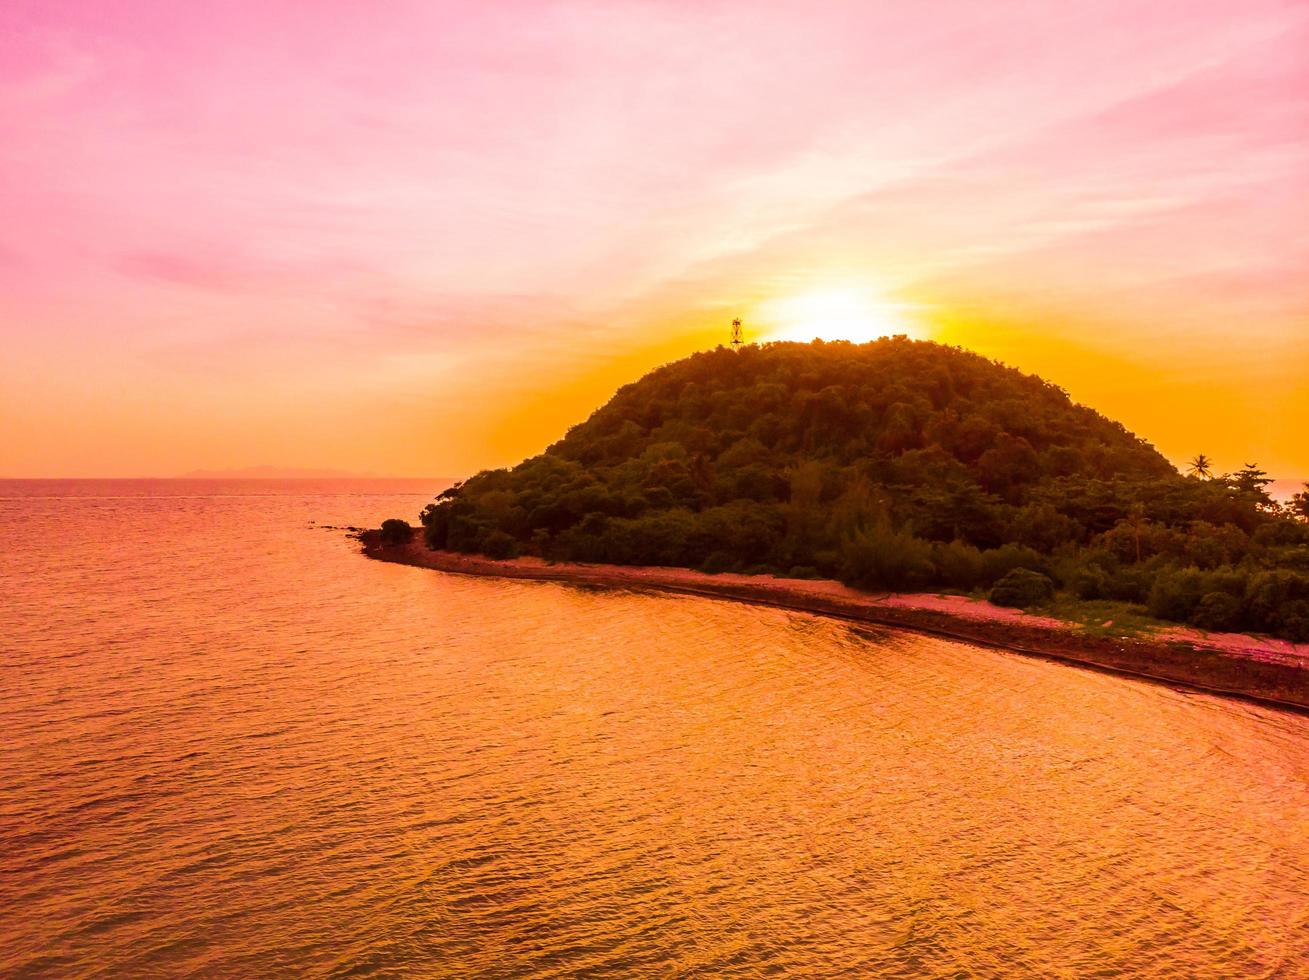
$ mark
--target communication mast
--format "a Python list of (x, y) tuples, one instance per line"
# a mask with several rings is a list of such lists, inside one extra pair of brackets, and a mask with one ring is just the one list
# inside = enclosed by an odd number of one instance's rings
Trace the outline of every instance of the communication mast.
[(743, 330), (740, 318), (735, 318), (732, 322), (730, 343), (734, 350), (738, 350), (743, 343)]

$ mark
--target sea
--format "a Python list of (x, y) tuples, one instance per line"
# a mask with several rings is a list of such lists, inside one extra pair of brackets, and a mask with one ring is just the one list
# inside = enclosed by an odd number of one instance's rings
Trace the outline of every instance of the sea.
[(7, 977), (552, 977), (579, 976), (1180, 977), (1309, 977), (1309, 717), (956, 642), (729, 601), (447, 574), (365, 559), (345, 528), (416, 515), (440, 486), (429, 481), (81, 481), (0, 481), (0, 975)]

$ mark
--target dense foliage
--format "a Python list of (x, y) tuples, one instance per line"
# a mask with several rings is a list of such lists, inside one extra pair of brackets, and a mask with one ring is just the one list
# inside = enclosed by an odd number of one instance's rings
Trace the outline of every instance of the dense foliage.
[(993, 586), (987, 599), (998, 605), (1025, 608), (1039, 604), (1053, 598), (1055, 594), (1055, 586), (1053, 580), (1042, 573), (1019, 567), (1010, 571)]
[[(662, 367), (619, 391), (611, 401), (542, 454), (507, 470), (486, 471), (442, 493), (421, 515), (428, 546), (505, 558), (527, 553), (560, 560), (697, 567), (707, 571), (773, 572), (801, 577), (828, 576), (868, 589), (988, 589), (1019, 568), (1037, 573), (1082, 598), (1109, 598), (1145, 603), (1155, 615), (1212, 629), (1253, 629), (1309, 640), (1309, 499), (1282, 510), (1266, 494), (1267, 477), (1253, 464), (1232, 477), (1182, 476), (1151, 446), (1089, 408), (1074, 404), (1060, 387), (959, 349), (898, 337), (857, 346), (846, 343), (778, 344), (705, 352)], [(1032, 579), (1019, 575), (1003, 593), (1017, 599), (1035, 595)]]
[(405, 544), (412, 540), (414, 533), (414, 529), (407, 521), (395, 518), (384, 520), (379, 530), (379, 537), (382, 544), (390, 546)]

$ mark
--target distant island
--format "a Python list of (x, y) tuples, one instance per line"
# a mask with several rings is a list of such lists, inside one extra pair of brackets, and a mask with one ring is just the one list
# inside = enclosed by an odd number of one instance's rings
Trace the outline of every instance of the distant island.
[(216, 470), (197, 469), (181, 474), (177, 479), (375, 479), (382, 478), (378, 474), (369, 472), (364, 473), (333, 469), (292, 468), (273, 466), (251, 466), (252, 467)]
[[(867, 343), (779, 343), (703, 352), (662, 367), (629, 386), (544, 453), (509, 469), (483, 472), (442, 492), (420, 517), (426, 548), (502, 560), (531, 556), (548, 562), (686, 568), (702, 573), (832, 580), (864, 592), (951, 592), (1086, 624), (1099, 620), (1179, 623), (1203, 632), (1256, 632), (1296, 642), (1309, 641), (1309, 487), (1282, 503), (1269, 494), (1270, 478), (1253, 463), (1232, 474), (1216, 474), (1202, 452), (1184, 476), (1147, 442), (1043, 380), (961, 349), (899, 337)], [(388, 521), (396, 544), (404, 537), (404, 521)]]

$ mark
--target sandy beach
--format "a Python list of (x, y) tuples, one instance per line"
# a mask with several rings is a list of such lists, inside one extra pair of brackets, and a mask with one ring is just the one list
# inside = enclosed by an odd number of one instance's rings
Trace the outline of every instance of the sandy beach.
[(461, 574), (574, 583), (603, 587), (648, 589), (769, 605), (885, 626), (908, 629), (1146, 679), (1309, 711), (1309, 645), (1245, 634), (1206, 633), (1183, 627), (1167, 627), (1150, 632), (1116, 636), (1110, 631), (1090, 631), (1078, 624), (998, 606), (970, 597), (929, 593), (866, 593), (833, 581), (706, 573), (680, 568), (554, 563), (531, 557), (500, 561), (468, 554), (429, 550), (418, 535), (406, 545), (383, 547), (375, 530), (359, 534), (364, 554), (371, 558)]

